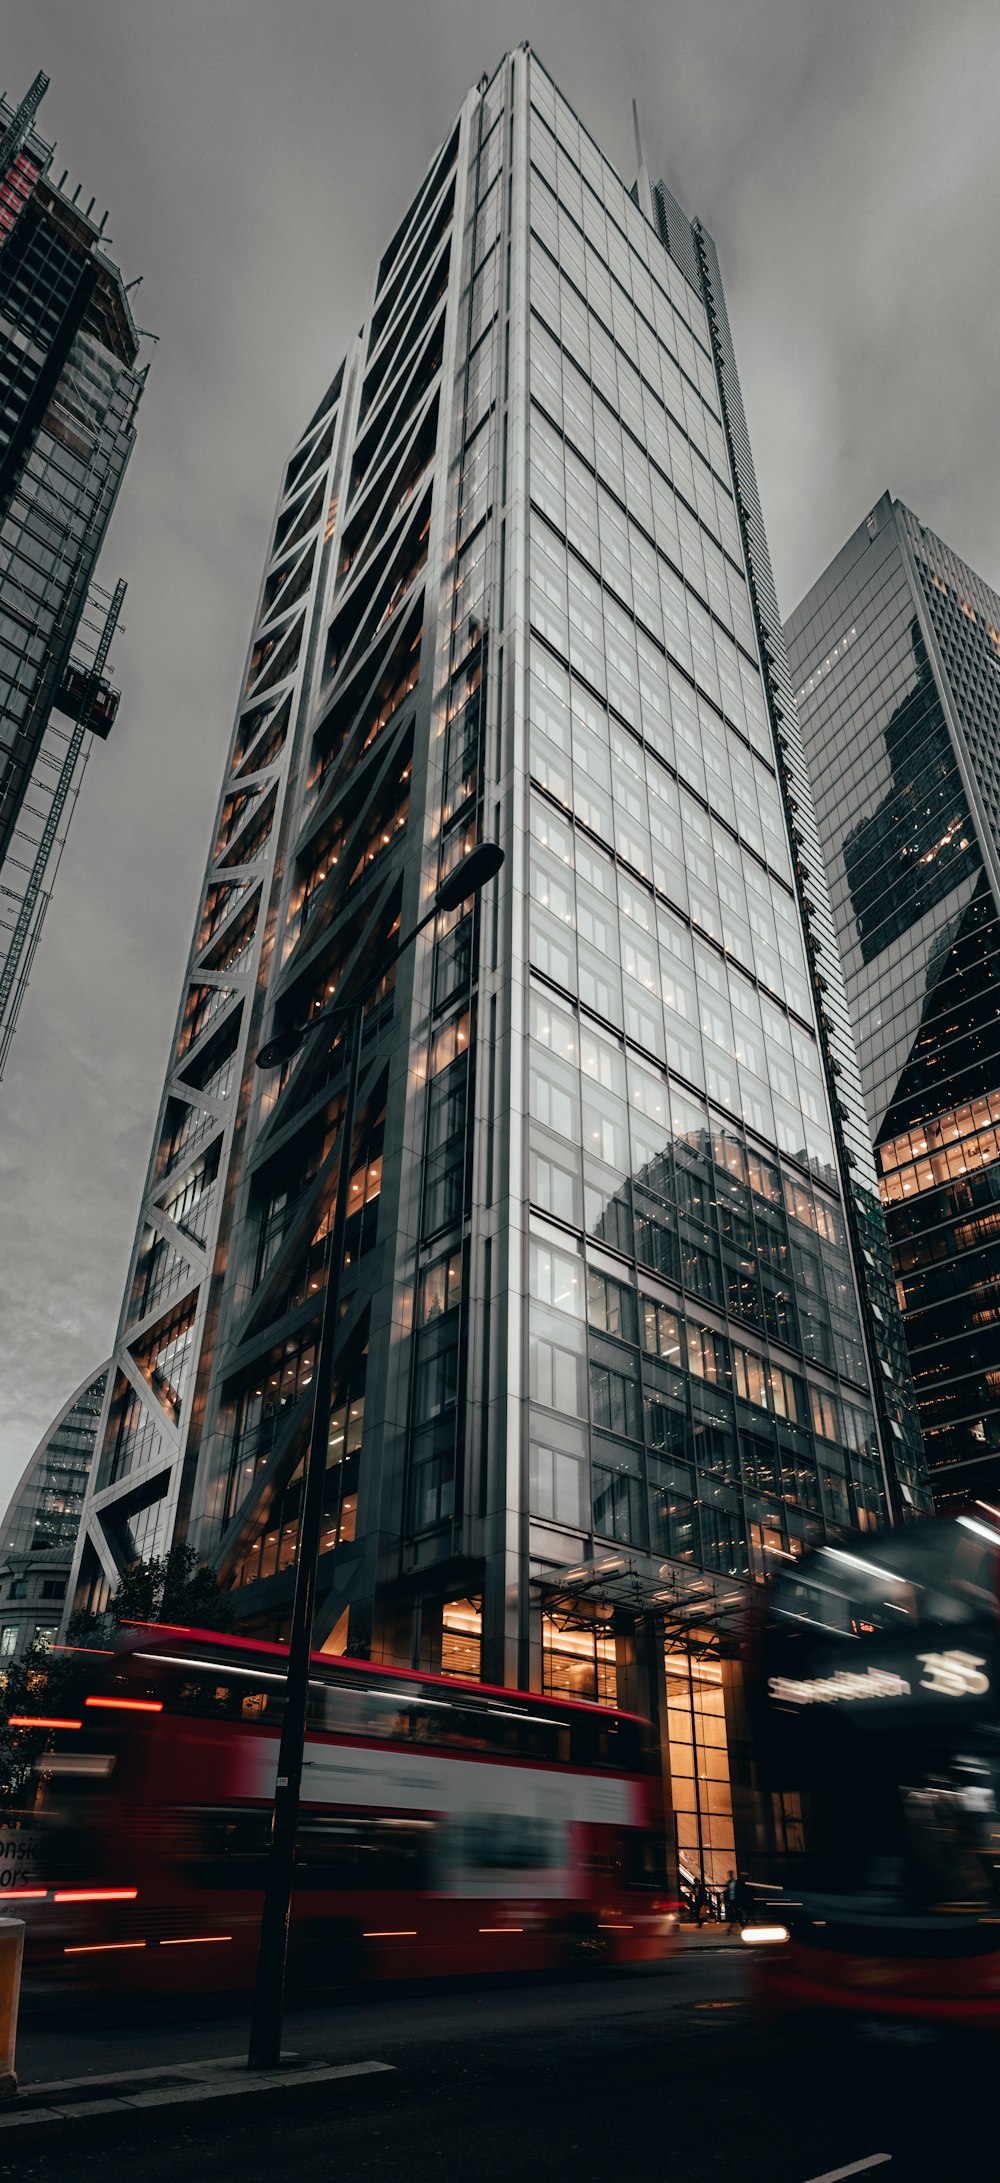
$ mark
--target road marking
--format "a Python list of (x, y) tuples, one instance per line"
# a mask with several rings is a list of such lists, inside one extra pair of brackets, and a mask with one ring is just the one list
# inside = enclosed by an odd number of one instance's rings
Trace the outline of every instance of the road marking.
[(874, 2168), (891, 2162), (893, 2156), (887, 2153), (877, 2153), (852, 2163), (808, 2180), (808, 2183), (842, 2183), (844, 2179), (867, 2173)]

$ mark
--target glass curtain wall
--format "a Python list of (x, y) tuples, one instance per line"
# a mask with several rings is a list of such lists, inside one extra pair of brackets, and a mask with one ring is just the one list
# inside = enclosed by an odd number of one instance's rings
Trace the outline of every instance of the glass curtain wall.
[(536, 62), (531, 65), (528, 476), (528, 1107), (530, 1494), (532, 1518), (735, 1575), (760, 1575), (809, 1539), (877, 1521), (885, 1508), (789, 843), (757, 650), (704, 305)]

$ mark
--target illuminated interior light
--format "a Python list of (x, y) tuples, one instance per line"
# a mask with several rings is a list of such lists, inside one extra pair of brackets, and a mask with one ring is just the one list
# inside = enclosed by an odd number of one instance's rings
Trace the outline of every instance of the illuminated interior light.
[(123, 1888), (107, 1888), (56, 1890), (53, 1898), (56, 1903), (93, 1902), (135, 1900), (138, 1892), (134, 1886)]
[(163, 1709), (162, 1701), (144, 1700), (90, 1695), (85, 1700), (85, 1707), (109, 1710), (123, 1710), (147, 1713), (160, 1713)]

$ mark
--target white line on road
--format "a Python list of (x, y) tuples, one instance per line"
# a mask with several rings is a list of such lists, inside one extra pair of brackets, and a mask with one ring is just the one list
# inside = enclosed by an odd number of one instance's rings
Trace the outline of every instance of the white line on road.
[(864, 2174), (876, 2167), (891, 2162), (893, 2155), (886, 2153), (876, 2153), (852, 2163), (808, 2180), (808, 2183), (842, 2183), (844, 2179)]

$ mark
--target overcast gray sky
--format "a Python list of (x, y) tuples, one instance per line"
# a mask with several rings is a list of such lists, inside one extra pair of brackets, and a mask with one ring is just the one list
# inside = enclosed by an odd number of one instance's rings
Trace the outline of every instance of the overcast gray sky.
[(363, 314), (370, 272), (470, 83), (527, 36), (622, 174), (632, 177), (630, 97), (638, 96), (648, 164), (713, 231), (719, 247), (781, 603), (787, 613), (887, 485), (995, 584), (1000, 583), (997, 405), (1000, 10), (985, 0), (534, 0), (76, 0), (6, 0), (0, 87), (20, 95), (41, 66), (53, 80), (39, 120), (83, 194), (110, 208), (109, 231), (127, 278), (143, 273), (136, 316), (161, 336), (140, 417), (139, 440), (99, 573), (127, 577), (126, 632), (113, 653), (125, 697), (112, 741), (94, 748), (0, 1098), (0, 1511), (23, 1463), (71, 1389), (110, 1349), (279, 472)]

